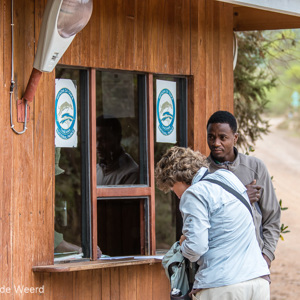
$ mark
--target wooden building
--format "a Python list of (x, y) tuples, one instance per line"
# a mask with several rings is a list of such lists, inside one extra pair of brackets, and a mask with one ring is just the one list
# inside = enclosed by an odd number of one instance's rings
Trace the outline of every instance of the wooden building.
[[(154, 257), (157, 248), (155, 207), (157, 203), (154, 179), (154, 166), (156, 157), (155, 122), (156, 80), (176, 81), (177, 97), (177, 144), (189, 146), (207, 154), (206, 137), (206, 120), (213, 112), (220, 109), (233, 111), (233, 31), (240, 30), (300, 28), (300, 6), (297, 0), (273, 1), (274, 6), (270, 7), (269, 1), (159, 0), (94, 0), (92, 17), (86, 27), (77, 35), (53, 72), (43, 74), (33, 101), (30, 105), (30, 113), (26, 132), (21, 135), (15, 134), (11, 128), (10, 115), (10, 89), (12, 75), (15, 82), (11, 112), (15, 130), (22, 131), (23, 123), (17, 123), (16, 100), (22, 98), (32, 69), (44, 10), (47, 1), (23, 0), (7, 0), (0, 0), (0, 82), (0, 128), (2, 135), (0, 146), (1, 171), (0, 176), (0, 226), (1, 230), (0, 253), (1, 272), (0, 279), (0, 299), (65, 299), (160, 300), (169, 299), (169, 285), (160, 261)], [(69, 263), (54, 264), (55, 188), (55, 78), (76, 78), (79, 89), (80, 117), (81, 173), (85, 181), (81, 186), (81, 224), (77, 225), (87, 259)], [(129, 123), (132, 130), (139, 129), (135, 140), (139, 152), (136, 156), (140, 165), (140, 177), (138, 185), (107, 187), (97, 186), (96, 171), (97, 160), (96, 121), (99, 111), (98, 101), (105, 89), (109, 91), (111, 87), (106, 79), (119, 78), (134, 85), (133, 93), (139, 108), (134, 111), (135, 120), (128, 118), (122, 123), (123, 129)], [(134, 258), (102, 261), (97, 260), (97, 243), (105, 254), (130, 256), (143, 255), (140, 259)], [(14, 22), (14, 38), (12, 43), (12, 11)], [(127, 145), (132, 143), (128, 134)], [(110, 206), (111, 199), (116, 206)], [(75, 234), (71, 230), (69, 237)]]

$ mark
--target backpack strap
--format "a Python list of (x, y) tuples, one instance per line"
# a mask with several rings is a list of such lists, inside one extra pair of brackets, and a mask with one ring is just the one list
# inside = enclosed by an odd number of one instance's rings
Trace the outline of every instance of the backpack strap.
[(242, 202), (246, 207), (249, 211), (253, 219), (253, 217), (252, 210), (250, 205), (248, 201), (239, 193), (235, 190), (229, 186), (220, 181), (212, 179), (204, 178), (202, 177), (201, 181), (202, 180), (208, 181), (215, 184), (216, 184), (220, 186), (227, 191), (232, 194)]
[(175, 261), (170, 264), (169, 264), (167, 269), (170, 277), (174, 274), (173, 267), (174, 266), (178, 267), (178, 268), (182, 266), (185, 260), (184, 256), (181, 262)]

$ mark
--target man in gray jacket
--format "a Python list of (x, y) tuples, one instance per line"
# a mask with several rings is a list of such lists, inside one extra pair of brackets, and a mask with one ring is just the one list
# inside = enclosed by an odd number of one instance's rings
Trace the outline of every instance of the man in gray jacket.
[(238, 138), (237, 127), (237, 123), (235, 117), (230, 113), (226, 111), (216, 111), (210, 118), (207, 123), (207, 142), (211, 152), (208, 160), (210, 164), (209, 171), (213, 172), (219, 169), (227, 169), (234, 173), (247, 188), (247, 192), (253, 208), (253, 213), (257, 239), (263, 255), (269, 266), (271, 265), (271, 261), (275, 258), (274, 254), (280, 234), (280, 218), (281, 212), (279, 203), (276, 196), (270, 176), (266, 167), (262, 161), (257, 158), (239, 153), (235, 146)]

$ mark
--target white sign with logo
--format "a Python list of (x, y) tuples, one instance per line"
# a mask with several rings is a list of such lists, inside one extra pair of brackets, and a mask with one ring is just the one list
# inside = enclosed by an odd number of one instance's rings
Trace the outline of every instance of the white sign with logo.
[(176, 82), (160, 80), (156, 80), (156, 142), (167, 143), (176, 143)]
[(55, 147), (77, 147), (77, 88), (73, 81), (69, 79), (56, 79), (55, 82)]

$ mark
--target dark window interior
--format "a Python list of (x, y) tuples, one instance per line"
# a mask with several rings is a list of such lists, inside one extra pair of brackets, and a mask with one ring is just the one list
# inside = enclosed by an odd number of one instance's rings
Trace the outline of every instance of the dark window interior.
[(98, 242), (103, 253), (112, 256), (128, 255), (141, 254), (140, 230), (141, 204), (142, 199), (125, 199), (111, 200), (113, 199), (106, 200), (102, 199), (98, 201), (97, 210), (98, 216)]

